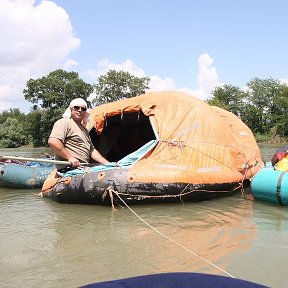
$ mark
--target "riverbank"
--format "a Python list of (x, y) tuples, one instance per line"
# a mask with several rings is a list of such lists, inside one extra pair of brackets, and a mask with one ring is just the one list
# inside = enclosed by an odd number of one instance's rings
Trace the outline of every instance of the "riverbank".
[(285, 137), (282, 137), (277, 134), (273, 135), (259, 134), (255, 134), (254, 136), (258, 144), (281, 144), (286, 145), (288, 141)]

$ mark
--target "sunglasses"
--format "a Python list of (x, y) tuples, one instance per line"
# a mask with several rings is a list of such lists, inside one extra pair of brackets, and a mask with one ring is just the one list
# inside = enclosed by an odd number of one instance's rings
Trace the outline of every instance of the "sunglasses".
[(77, 111), (85, 111), (88, 109), (86, 107), (78, 106), (73, 106), (72, 108)]

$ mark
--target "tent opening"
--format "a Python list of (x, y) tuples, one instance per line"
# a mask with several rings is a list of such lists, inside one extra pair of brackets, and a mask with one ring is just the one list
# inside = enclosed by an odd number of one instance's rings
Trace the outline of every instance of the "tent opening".
[(106, 121), (103, 132), (98, 136), (94, 127), (91, 129), (89, 133), (94, 146), (105, 158), (112, 162), (117, 162), (124, 157), (134, 152), (147, 143), (152, 140), (156, 140), (156, 136), (151, 125), (149, 117), (144, 115), (142, 111), (137, 112), (120, 114), (106, 119)]

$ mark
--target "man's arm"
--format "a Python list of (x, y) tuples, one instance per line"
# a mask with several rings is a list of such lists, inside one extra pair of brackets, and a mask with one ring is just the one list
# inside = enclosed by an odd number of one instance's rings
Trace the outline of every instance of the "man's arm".
[(107, 159), (100, 154), (100, 152), (95, 149), (94, 149), (92, 153), (91, 152), (91, 157), (93, 160), (98, 162), (102, 164), (106, 164), (110, 163)]
[(51, 148), (56, 154), (64, 159), (68, 160), (71, 163), (72, 167), (78, 167), (80, 164), (79, 160), (76, 158), (71, 156), (69, 152), (64, 146), (61, 140), (60, 140), (56, 138), (49, 138), (48, 141), (48, 143)]

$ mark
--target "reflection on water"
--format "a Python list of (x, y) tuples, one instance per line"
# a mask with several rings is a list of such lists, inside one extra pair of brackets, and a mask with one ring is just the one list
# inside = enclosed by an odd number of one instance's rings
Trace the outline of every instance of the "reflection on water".
[[(1, 232), (5, 230), (6, 238), (0, 251), (1, 257), (1, 267), (6, 267), (6, 273), (1, 273), (8, 281), (12, 281), (10, 286), (21, 285), (24, 277), (30, 287), (42, 284), (42, 279), (46, 279), (44, 287), (69, 287), (82, 285), (93, 282), (145, 274), (173, 271), (199, 272), (223, 275), (223, 273), (194, 255), (158, 234), (138, 219), (127, 209), (120, 209), (114, 213), (109, 207), (74, 205), (61, 205), (25, 192), (16, 200), (14, 196), (22, 191), (14, 190), (10, 198), (5, 195), (5, 205), (1, 204), (2, 217)], [(142, 218), (159, 231), (190, 250), (232, 274), (231, 265), (234, 256), (251, 249), (256, 235), (256, 225), (251, 221), (252, 201), (243, 201), (239, 195), (223, 199), (223, 201), (204, 202), (200, 204), (190, 203), (183, 205), (163, 205), (137, 206), (133, 208)], [(11, 279), (10, 275), (16, 271), (17, 275)]]
[[(224, 198), (197, 203), (131, 206), (134, 211), (158, 231), (186, 248), (181, 247), (150, 228), (126, 208), (119, 208), (114, 213), (110, 207), (61, 204), (35, 195), (40, 190), (17, 190), (0, 188), (0, 235), (1, 239), (0, 252), (0, 287), (75, 287), (90, 283), (139, 275), (164, 272), (194, 272), (207, 273), (228, 276), (223, 272), (208, 263), (210, 262), (235, 277), (263, 284), (272, 287), (285, 287), (287, 259), (286, 254), (288, 242), (288, 215), (286, 209), (265, 203), (242, 199), (240, 193)], [(269, 158), (274, 150), (267, 149), (266, 153)], [(33, 153), (25, 156), (38, 156)]]

